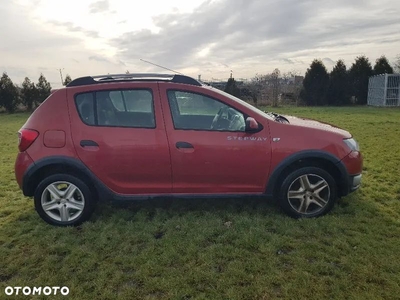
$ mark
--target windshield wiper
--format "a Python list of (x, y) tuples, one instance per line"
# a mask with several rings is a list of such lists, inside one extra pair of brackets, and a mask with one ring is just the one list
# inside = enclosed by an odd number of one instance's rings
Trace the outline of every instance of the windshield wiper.
[(283, 116), (273, 112), (264, 111), (264, 113), (265, 113), (270, 116), (277, 122), (284, 123), (288, 123), (288, 124), (290, 123), (288, 119)]

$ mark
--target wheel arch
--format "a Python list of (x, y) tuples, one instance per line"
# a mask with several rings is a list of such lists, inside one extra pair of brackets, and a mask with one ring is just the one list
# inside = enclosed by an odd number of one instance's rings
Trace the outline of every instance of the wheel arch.
[(348, 173), (344, 164), (336, 157), (330, 153), (319, 150), (305, 150), (291, 155), (278, 164), (278, 166), (272, 171), (266, 186), (265, 192), (267, 197), (271, 198), (275, 198), (282, 182), (285, 177), (294, 170), (308, 166), (319, 167), (330, 173), (337, 183), (338, 191), (338, 196), (341, 197), (347, 195), (349, 190), (348, 177)]
[(23, 184), (22, 189), (25, 196), (33, 197), (36, 188), (43, 179), (51, 175), (60, 173), (72, 175), (84, 181), (89, 187), (95, 196), (99, 196), (98, 189), (98, 180), (83, 163), (76, 159), (64, 156), (51, 156), (39, 160), (30, 166), (25, 173), (23, 179)]

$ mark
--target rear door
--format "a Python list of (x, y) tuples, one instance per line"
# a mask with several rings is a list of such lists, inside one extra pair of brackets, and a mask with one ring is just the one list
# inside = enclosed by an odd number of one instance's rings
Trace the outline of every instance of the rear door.
[[(245, 120), (247, 116), (254, 117), (259, 123), (264, 121), (258, 116), (220, 96), (205, 89), (188, 86), (184, 87), (168, 83), (160, 83), (160, 89), (164, 114), (170, 147), (173, 175), (173, 193), (203, 194), (235, 194), (242, 193), (247, 194), (264, 192), (268, 174), (271, 154), (270, 138), (268, 132), (267, 123), (264, 123), (264, 129), (256, 133), (245, 132)], [(213, 122), (218, 112), (222, 113), (217, 123)]]
[(83, 88), (73, 88), (67, 89), (68, 93), (72, 138), (78, 155), (82, 162), (105, 184), (116, 193), (125, 194), (160, 194), (172, 192), (170, 154), (161, 107), (157, 83), (130, 83), (108, 85), (99, 89), (99, 85)]

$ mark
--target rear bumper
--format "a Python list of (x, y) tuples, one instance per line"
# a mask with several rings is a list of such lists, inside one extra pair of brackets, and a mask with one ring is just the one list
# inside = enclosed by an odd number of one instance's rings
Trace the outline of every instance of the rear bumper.
[(23, 188), (23, 183), (24, 175), (27, 170), (30, 166), (34, 164), (33, 160), (31, 158), (27, 153), (28, 152), (19, 152), (16, 159), (15, 166), (15, 174), (16, 180), (18, 184), (21, 189)]

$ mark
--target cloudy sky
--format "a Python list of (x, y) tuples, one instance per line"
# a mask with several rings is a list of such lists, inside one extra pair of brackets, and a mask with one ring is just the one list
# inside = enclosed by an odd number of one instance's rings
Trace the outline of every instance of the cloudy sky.
[(196, 0), (153, 0), (139, 1), (117, 0), (3, 0), (0, 9), (0, 72), (6, 71), (15, 83), (21, 83), (26, 75), (36, 81), (42, 71), (54, 88), (60, 86), (59, 69), (75, 78), (80, 76), (111, 73), (132, 72), (166, 72), (161, 69), (141, 61), (142, 59), (159, 64), (194, 77), (201, 73), (203, 79), (227, 79), (232, 69), (235, 78), (250, 78), (257, 73), (264, 74), (279, 68), (282, 72), (293, 71), (304, 73), (314, 57), (323, 59), (329, 71), (338, 59), (344, 59), (349, 67), (357, 55), (366, 55), (372, 62), (384, 53), (392, 63), (400, 52), (400, 7), (397, 0)]

